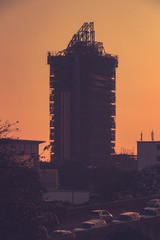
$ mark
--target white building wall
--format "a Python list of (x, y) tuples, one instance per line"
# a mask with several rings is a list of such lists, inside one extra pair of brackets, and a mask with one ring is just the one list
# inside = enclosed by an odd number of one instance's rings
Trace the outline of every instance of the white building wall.
[(45, 194), (43, 198), (45, 199), (43, 200), (56, 201), (69, 202), (73, 204), (81, 204), (85, 203), (89, 201), (89, 191), (80, 191), (76, 190), (72, 191), (68, 190), (59, 190), (55, 191), (50, 191), (46, 194)]
[(151, 165), (155, 164), (160, 163), (160, 141), (138, 141), (137, 144), (137, 153), (138, 165), (138, 169), (139, 171)]

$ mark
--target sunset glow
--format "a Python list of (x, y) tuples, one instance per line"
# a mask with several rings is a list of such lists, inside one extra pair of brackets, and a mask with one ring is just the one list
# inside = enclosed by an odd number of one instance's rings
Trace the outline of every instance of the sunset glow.
[(121, 152), (124, 148), (131, 152), (136, 153), (136, 141), (140, 140), (140, 133), (143, 132), (143, 140), (151, 140), (151, 131), (154, 131), (155, 140), (160, 140), (160, 110), (159, 106), (160, 100), (160, 33), (159, 29), (160, 23), (160, 4), (158, 0), (98, 0), (77, 1), (69, 0), (44, 0), (26, 1), (22, 0), (12, 1), (6, 0), (4, 4), (2, 0), (0, 3), (0, 13), (1, 17), (0, 26), (1, 31), (0, 58), (0, 74), (1, 78), (0, 97), (0, 117), (11, 122), (19, 121), (20, 132), (19, 137), (23, 139), (49, 141), (49, 67), (47, 64), (47, 51), (57, 51), (65, 49), (70, 40), (84, 22), (94, 22), (95, 26), (96, 40), (102, 42), (107, 53), (118, 55), (119, 65), (117, 70), (116, 85), (116, 149), (117, 153)]

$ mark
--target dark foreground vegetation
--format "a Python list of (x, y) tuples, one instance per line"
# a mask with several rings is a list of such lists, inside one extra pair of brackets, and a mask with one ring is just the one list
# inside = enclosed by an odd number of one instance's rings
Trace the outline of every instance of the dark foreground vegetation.
[[(54, 229), (56, 222), (56, 218), (55, 220), (53, 215), (49, 222), (49, 215), (43, 212), (41, 208), (42, 195), (43, 189), (36, 171), (21, 164), (17, 160), (17, 158), (1, 154), (0, 155), (0, 218), (0, 239), (7, 240), (16, 240), (21, 239), (28, 240), (37, 239), (41, 240), (46, 238), (47, 230), (48, 227)], [(47, 224), (47, 220), (51, 225)]]
[[(0, 154), (0, 227), (0, 239), (7, 240), (41, 240), (46, 239), (48, 234), (56, 228), (58, 223), (58, 219), (55, 214), (55, 208), (44, 207), (42, 197), (45, 190), (42, 185), (37, 171), (30, 162), (30, 158), (26, 162), (22, 162), (20, 156), (16, 156), (15, 154), (8, 153), (7, 149), (1, 149)], [(99, 201), (111, 201), (126, 198), (131, 198), (151, 195), (159, 193), (160, 185), (160, 165), (152, 166), (139, 172), (123, 171), (113, 166), (107, 167), (88, 167), (80, 163), (76, 164), (71, 162), (59, 168), (59, 177), (60, 186), (64, 189), (89, 189), (96, 193)], [(136, 231), (131, 235), (136, 237), (134, 238), (127, 238), (128, 230), (126, 230), (112, 235), (110, 240), (123, 239), (133, 240), (135, 239), (148, 240), (147, 238), (143, 238), (142, 233)], [(10, 130), (10, 124), (0, 124), (0, 138), (4, 137)], [(41, 163), (41, 167), (46, 168), (53, 168), (52, 164), (45, 163)]]
[(114, 233), (106, 240), (150, 240), (150, 238), (143, 234), (140, 228), (133, 228), (127, 227), (129, 228), (124, 228), (116, 230), (115, 233)]
[(80, 163), (79, 164), (71, 162), (66, 164), (59, 168), (59, 180), (60, 186), (64, 189), (68, 189), (91, 190), (99, 196), (99, 200), (104, 201), (110, 201), (131, 198), (141, 197), (154, 195), (160, 193), (160, 176), (159, 174), (160, 170), (160, 166), (159, 164), (151, 166), (141, 171), (125, 171), (114, 166), (93, 167), (93, 168), (88, 167)]
[[(46, 239), (48, 232), (55, 229), (58, 223), (57, 216), (46, 208), (44, 209), (42, 205), (42, 195), (45, 190), (42, 185), (40, 181), (37, 169), (35, 169), (33, 163), (30, 158), (25, 161), (22, 161), (21, 156), (17, 156), (14, 152), (8, 149), (8, 147), (3, 144), (3, 148), (0, 144), (0, 239), (5, 240), (41, 240)], [(18, 122), (11, 124), (8, 121), (4, 122), (0, 120), (0, 138), (7, 138), (9, 133), (18, 130), (16, 126)]]
[[(42, 195), (45, 190), (40, 181), (37, 171), (27, 165), (21, 163), (17, 157), (9, 155), (5, 154), (0, 154), (0, 195), (4, 197), (0, 197), (0, 226), (1, 224), (0, 233), (0, 239), (7, 240), (42, 240), (47, 238), (48, 233), (56, 229), (58, 222), (54, 208), (46, 207), (42, 204)], [(63, 169), (61, 169), (61, 183), (63, 187), (72, 189), (75, 188), (84, 189), (91, 188), (96, 192), (99, 197), (99, 200), (107, 201), (111, 201), (122, 197), (126, 194), (127, 197), (146, 196), (150, 194), (154, 194), (158, 192), (160, 181), (159, 175), (158, 173), (160, 169), (159, 165), (151, 167), (140, 172), (123, 172), (115, 168), (97, 168), (89, 169), (83, 166), (76, 168), (76, 166), (67, 166)], [(127, 238), (128, 230), (117, 233), (111, 236), (110, 240), (122, 239), (135, 240), (133, 239), (149, 240), (136, 230), (132, 236), (132, 238)], [(63, 180), (62, 177), (62, 173), (64, 173)]]

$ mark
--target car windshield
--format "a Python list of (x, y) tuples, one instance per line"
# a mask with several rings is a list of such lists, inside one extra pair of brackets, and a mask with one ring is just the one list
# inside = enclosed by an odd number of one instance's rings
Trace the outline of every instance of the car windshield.
[(145, 209), (142, 211), (142, 215), (144, 215), (155, 216), (156, 214), (156, 212), (154, 210), (150, 209)]
[(122, 214), (124, 215), (119, 215), (119, 217), (117, 219), (121, 221), (130, 221), (131, 220), (131, 216), (127, 215), (126, 215)]
[(93, 227), (93, 224), (91, 223), (82, 223), (81, 227), (85, 229), (89, 229)]
[(160, 205), (158, 203), (154, 202), (151, 203), (147, 206), (154, 207), (158, 207)]
[(160, 203), (157, 201), (153, 200), (149, 202), (148, 202), (147, 206), (153, 207), (158, 206), (160, 205)]
[(52, 232), (51, 235), (56, 236), (63, 235), (63, 232), (59, 231), (54, 231), (56, 232)]
[(90, 215), (94, 217), (95, 217), (99, 216), (99, 213), (97, 212), (91, 212), (91, 214)]

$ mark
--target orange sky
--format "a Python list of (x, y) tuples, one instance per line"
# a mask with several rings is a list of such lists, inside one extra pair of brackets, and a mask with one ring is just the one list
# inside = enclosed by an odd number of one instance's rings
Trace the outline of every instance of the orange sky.
[(0, 0), (0, 75), (1, 79), (0, 96), (0, 117), (5, 120), (12, 122), (19, 120), (19, 124), (20, 130), (19, 137), (24, 139), (43, 140), (48, 141), (49, 137), (49, 67), (47, 64), (47, 51), (56, 51), (64, 49), (72, 38), (73, 34), (77, 32), (83, 23), (93, 21), (95, 22), (96, 40), (104, 42), (105, 52), (118, 55), (119, 59), (119, 66), (117, 70), (117, 90), (116, 94), (117, 98), (117, 118), (116, 148), (118, 153), (124, 148), (136, 152), (136, 141), (140, 139), (140, 132), (143, 131), (143, 140), (150, 140), (150, 133), (153, 128), (155, 135), (155, 140), (160, 140), (160, 65), (160, 4), (159, 0), (85, 0), (78, 1), (72, 0), (7, 0), (4, 1)]

